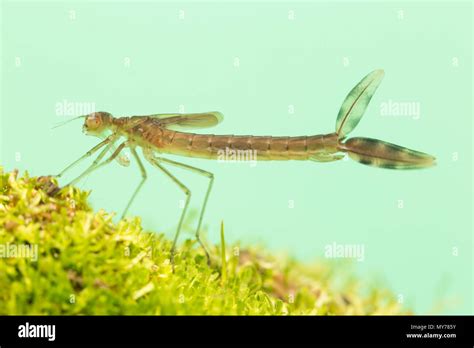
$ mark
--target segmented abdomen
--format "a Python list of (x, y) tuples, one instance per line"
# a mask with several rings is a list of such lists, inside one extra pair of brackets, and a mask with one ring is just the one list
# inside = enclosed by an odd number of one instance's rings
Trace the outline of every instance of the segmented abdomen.
[(153, 146), (160, 152), (186, 156), (213, 159), (219, 159), (223, 156), (242, 155), (257, 160), (305, 160), (316, 153), (324, 150), (323, 135), (291, 137), (249, 136), (198, 134), (179, 132), (163, 129), (160, 137), (154, 137), (149, 139)]

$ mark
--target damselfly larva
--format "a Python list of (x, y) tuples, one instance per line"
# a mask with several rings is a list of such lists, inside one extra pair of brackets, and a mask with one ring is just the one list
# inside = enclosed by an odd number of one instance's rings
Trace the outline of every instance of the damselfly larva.
[[(411, 169), (428, 167), (434, 164), (435, 160), (433, 156), (376, 139), (358, 137), (345, 140), (346, 136), (357, 126), (384, 75), (383, 70), (375, 70), (363, 78), (347, 95), (337, 116), (335, 132), (321, 135), (289, 137), (221, 135), (187, 133), (180, 130), (213, 127), (223, 120), (222, 114), (218, 112), (211, 112), (188, 114), (160, 114), (117, 118), (106, 112), (97, 112), (77, 118), (85, 118), (83, 129), (86, 134), (101, 137), (102, 141), (77, 160), (63, 170), (57, 177), (61, 176), (69, 169), (82, 160), (103, 149), (88, 168), (68, 185), (73, 184), (88, 174), (116, 159), (122, 165), (127, 166), (130, 162), (119, 154), (125, 148), (129, 148), (140, 169), (142, 178), (125, 208), (122, 216), (124, 216), (147, 178), (146, 170), (136, 150), (137, 147), (141, 147), (145, 158), (155, 167), (162, 171), (167, 176), (185, 193), (186, 199), (176, 230), (171, 252), (172, 262), (176, 245), (182, 225), (191, 197), (191, 191), (165, 167), (169, 165), (189, 170), (208, 178), (209, 182), (200, 213), (195, 235), (197, 240), (202, 246), (209, 261), (209, 255), (199, 235), (204, 213), (214, 179), (213, 173), (162, 157), (163, 154), (168, 154), (207, 159), (218, 159), (219, 154), (229, 149), (253, 151), (256, 161), (273, 160), (308, 160), (318, 162), (338, 161), (347, 153), (349, 157), (363, 164), (392, 169)], [(126, 139), (116, 147), (120, 139)], [(109, 157), (103, 160), (109, 151)]]

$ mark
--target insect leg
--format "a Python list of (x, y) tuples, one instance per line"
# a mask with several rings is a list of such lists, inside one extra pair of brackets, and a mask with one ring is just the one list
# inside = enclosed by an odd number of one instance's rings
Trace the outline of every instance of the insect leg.
[(84, 159), (89, 157), (93, 155), (94, 153), (107, 144), (111, 142), (112, 138), (113, 137), (107, 137), (107, 138), (91, 149), (78, 159), (69, 165), (58, 174), (53, 176), (57, 178), (58, 178), (62, 176), (65, 172), (73, 167)]
[(139, 184), (135, 190), (128, 203), (123, 213), (121, 218), (123, 218), (126, 214), (133, 201), (144, 183), (147, 178), (147, 174), (142, 162), (136, 151), (134, 147), (130, 147), (130, 150), (132, 154), (136, 160), (140, 169), (141, 174), (142, 178)]
[(341, 154), (331, 154), (321, 153), (317, 153), (313, 155), (308, 158), (313, 161), (320, 162), (330, 162), (340, 160), (344, 158), (345, 156)]
[(127, 142), (125, 141), (119, 145), (112, 155), (101, 163), (99, 163), (99, 162), (105, 154), (109, 149), (109, 148), (113, 143), (113, 142), (108, 145), (99, 155), (96, 159), (93, 164), (77, 177), (68, 184), (65, 186), (69, 186), (72, 185), (78, 181), (85, 176), (89, 174), (95, 170), (107, 164), (108, 164), (116, 158), (127, 144)]
[(205, 252), (209, 265), (210, 263), (210, 255), (206, 247), (202, 241), (200, 237), (200, 230), (204, 214), (209, 196), (213, 185), (214, 179), (214, 174), (205, 170), (188, 165), (160, 157), (154, 157), (157, 161), (166, 163), (180, 168), (189, 170), (200, 175), (207, 177), (209, 180), (209, 182), (200, 214), (197, 227), (195, 234), (195, 237)]
[(174, 255), (177, 242), (181, 229), (182, 224), (189, 204), (191, 197), (191, 191), (178, 179), (159, 163), (159, 161), (152, 156), (145, 155), (146, 159), (154, 166), (158, 168), (166, 174), (174, 183), (178, 185), (181, 190), (185, 193), (186, 197), (186, 201), (180, 218), (171, 249), (171, 262), (174, 268)]

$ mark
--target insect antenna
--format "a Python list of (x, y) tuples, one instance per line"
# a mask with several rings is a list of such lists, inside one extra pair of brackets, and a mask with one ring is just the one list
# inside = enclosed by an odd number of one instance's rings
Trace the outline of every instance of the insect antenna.
[(78, 116), (73, 118), (69, 120), (63, 121), (56, 124), (50, 129), (54, 129), (64, 125), (78, 119), (87, 117), (87, 115), (80, 115), (82, 116)]

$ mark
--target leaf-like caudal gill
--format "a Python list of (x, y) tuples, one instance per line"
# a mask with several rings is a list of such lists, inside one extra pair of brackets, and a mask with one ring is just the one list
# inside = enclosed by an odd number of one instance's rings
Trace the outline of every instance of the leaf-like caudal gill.
[(369, 138), (356, 137), (348, 140), (344, 143), (339, 145), (341, 150), (348, 152), (350, 158), (363, 164), (379, 167), (393, 169), (415, 169), (429, 167), (435, 164), (435, 157), (425, 153), (413, 150), (380, 140)]
[(336, 132), (341, 140), (356, 127), (363, 115), (372, 97), (384, 76), (384, 71), (380, 69), (373, 71), (364, 77), (349, 93), (346, 97), (340, 108), (336, 122)]

